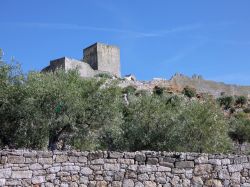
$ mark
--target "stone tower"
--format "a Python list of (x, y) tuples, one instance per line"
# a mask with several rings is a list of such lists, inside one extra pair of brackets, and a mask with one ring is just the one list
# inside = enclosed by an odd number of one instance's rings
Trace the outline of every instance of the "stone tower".
[(95, 70), (97, 70), (103, 72), (108, 72), (117, 76), (118, 77), (122, 76), (121, 75), (120, 70), (120, 50), (118, 47), (104, 44), (100, 43), (96, 43), (85, 49), (83, 50), (84, 56), (84, 57), (83, 61), (87, 63)]

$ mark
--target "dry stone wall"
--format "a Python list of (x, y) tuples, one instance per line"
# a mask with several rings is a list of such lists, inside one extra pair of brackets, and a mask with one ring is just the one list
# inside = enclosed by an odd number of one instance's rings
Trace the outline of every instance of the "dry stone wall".
[(225, 186), (246, 187), (250, 186), (250, 156), (200, 154), (194, 153), (175, 153), (146, 151), (140, 152), (53, 152), (36, 151), (16, 150), (4, 150), (0, 152), (1, 157), (0, 172), (0, 186), (41, 186), (50, 187), (54, 186), (71, 187), (96, 187), (106, 187), (110, 186), (115, 187), (134, 187), (145, 187), (196, 186), (216, 186), (214, 187)]

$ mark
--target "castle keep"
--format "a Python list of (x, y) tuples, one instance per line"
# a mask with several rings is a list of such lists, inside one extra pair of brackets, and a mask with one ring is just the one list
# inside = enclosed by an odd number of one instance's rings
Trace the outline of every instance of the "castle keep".
[(121, 77), (120, 68), (120, 50), (118, 47), (104, 44), (100, 43), (96, 43), (88, 47), (83, 50), (83, 59), (82, 61), (65, 57), (50, 61), (50, 65), (43, 69), (42, 72), (53, 71), (60, 68), (66, 70), (74, 69), (78, 68), (79, 72), (82, 77), (93, 77), (97, 74), (104, 73), (108, 73), (113, 75), (117, 77)]

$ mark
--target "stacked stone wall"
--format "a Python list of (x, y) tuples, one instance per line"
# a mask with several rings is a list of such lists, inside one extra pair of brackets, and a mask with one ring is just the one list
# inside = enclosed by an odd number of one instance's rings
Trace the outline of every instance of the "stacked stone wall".
[(83, 187), (109, 187), (107, 186), (120, 187), (122, 186), (127, 187), (144, 187), (197, 186), (235, 186), (250, 187), (250, 156), (240, 155), (220, 155), (189, 153), (175, 153), (146, 151), (140, 152), (53, 152), (37, 151), (15, 150), (2, 150), (0, 153), (1, 157), (0, 172), (0, 186), (41, 186), (50, 187), (55, 186), (70, 187), (74, 187), (78, 186)]

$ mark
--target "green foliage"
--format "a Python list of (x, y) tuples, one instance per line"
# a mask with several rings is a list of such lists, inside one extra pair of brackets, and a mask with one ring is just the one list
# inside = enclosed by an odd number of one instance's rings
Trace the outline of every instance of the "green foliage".
[(231, 142), (228, 136), (228, 124), (219, 108), (218, 108), (216, 104), (210, 101), (202, 102), (194, 101), (187, 105), (179, 119), (179, 123), (178, 125), (180, 129), (178, 130), (180, 134), (179, 141), (179, 147), (181, 151), (186, 151), (186, 150), (194, 152), (225, 152), (229, 150)]
[[(120, 150), (125, 150), (132, 151), (149, 149), (153, 150), (211, 152), (225, 152), (230, 144), (228, 133), (228, 124), (223, 115), (216, 105), (210, 101), (194, 101), (185, 99), (181, 96), (166, 94), (161, 88), (155, 90), (155, 94), (151, 94), (146, 91), (136, 91), (131, 87), (122, 89), (111, 83), (107, 84), (104, 79), (87, 79), (81, 78), (77, 71), (59, 71), (43, 74), (35, 72), (31, 72), (24, 76), (19, 66), (11, 65), (1, 62), (0, 67), (0, 147), (42, 149), (47, 148), (51, 150), (58, 149), (65, 149), (71, 145), (74, 149), (89, 150), (97, 149)], [(124, 92), (128, 93), (126, 103), (123, 96)], [(196, 95), (188, 93), (188, 96)]]
[(182, 92), (184, 95), (190, 98), (197, 96), (196, 95), (196, 90), (195, 89), (188, 86), (184, 88)]
[(245, 113), (250, 113), (250, 107), (246, 108), (243, 110)]
[(185, 103), (182, 98), (170, 96), (154, 97), (145, 95), (139, 98), (124, 109), (124, 122), (118, 127), (107, 129), (104, 130), (101, 139), (102, 145), (104, 145), (111, 150), (125, 150), (129, 151), (144, 150), (155, 150), (178, 151), (212, 152), (224, 152), (228, 150), (231, 142), (228, 136), (228, 125), (225, 120), (223, 115), (214, 103), (207, 102), (203, 103), (197, 102), (189, 103)]
[(226, 110), (232, 107), (234, 103), (234, 98), (231, 96), (223, 96), (217, 99), (217, 100), (222, 108), (223, 107), (225, 108), (223, 109), (227, 109)]
[(155, 86), (153, 92), (154, 94), (158, 95), (162, 95), (164, 93), (165, 89), (165, 88), (159, 86)]
[(239, 105), (241, 107), (247, 103), (247, 98), (244, 96), (237, 96), (235, 100), (235, 105)]
[(94, 76), (97, 77), (98, 77), (106, 79), (112, 79), (113, 77), (113, 75), (107, 72), (103, 73), (99, 73)]
[(125, 94), (134, 94), (135, 93), (137, 89), (133, 86), (130, 85), (128, 86), (124, 88), (123, 88), (122, 92)]
[(103, 145), (107, 147), (112, 150), (127, 150), (131, 151), (140, 150), (150, 149), (157, 150), (163, 150), (170, 149), (171, 144), (172, 143), (168, 142), (170, 135), (170, 131), (166, 130), (172, 125), (173, 125), (174, 117), (173, 113), (178, 113), (177, 107), (172, 104), (172, 98), (166, 97), (159, 97), (148, 95), (142, 95), (138, 97), (126, 107), (125, 107), (123, 112), (124, 116), (124, 121), (121, 125), (114, 128), (104, 129), (101, 141)]
[(238, 116), (237, 118), (233, 118), (231, 121), (230, 126), (231, 126), (230, 130), (229, 135), (233, 140), (238, 142), (240, 145), (244, 143), (245, 142), (250, 142), (250, 120), (245, 118), (246, 117), (240, 117)]

